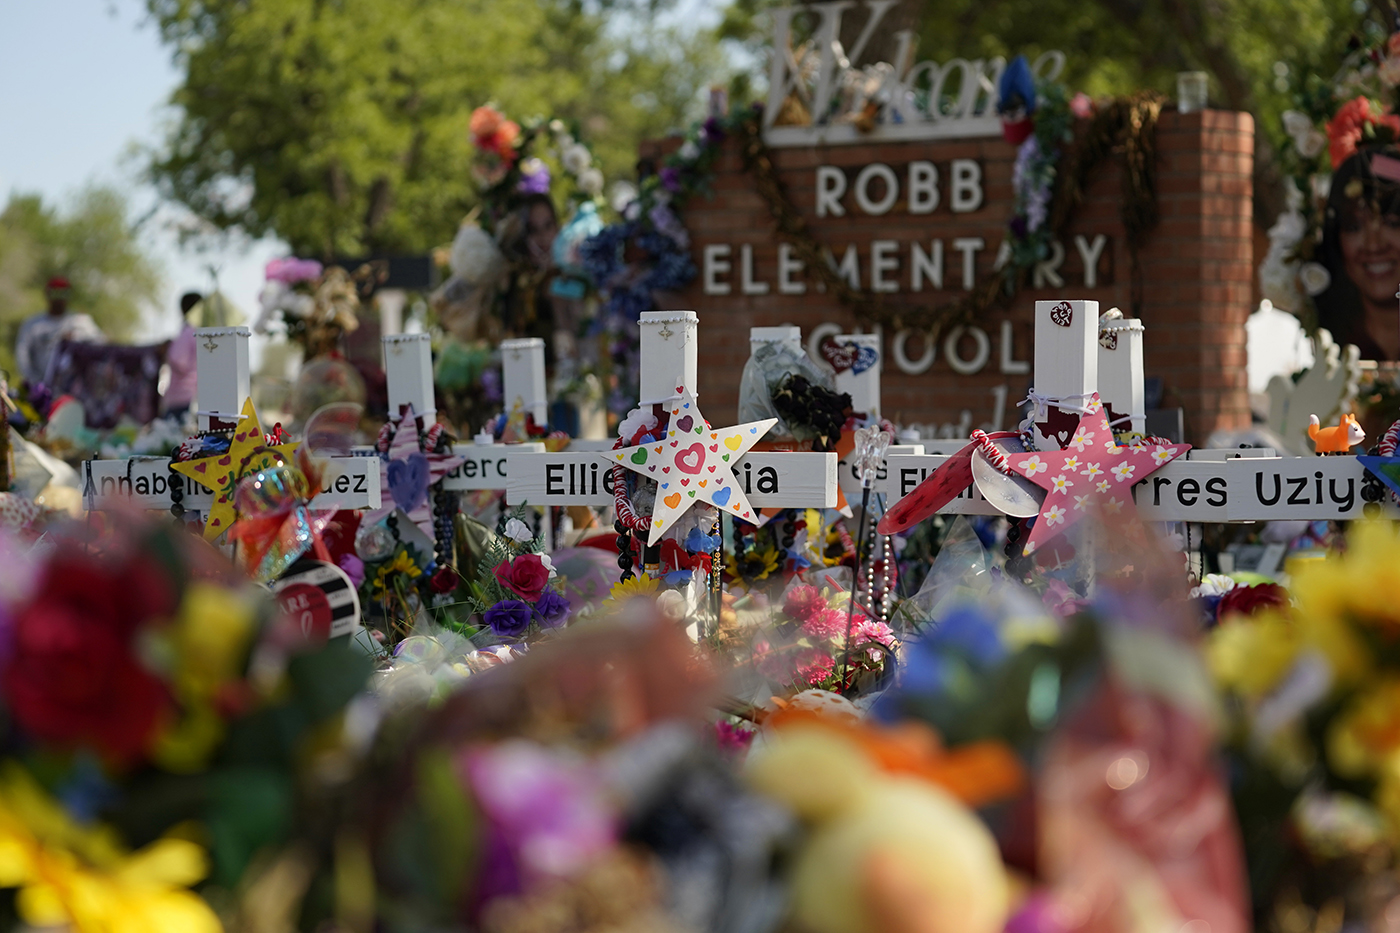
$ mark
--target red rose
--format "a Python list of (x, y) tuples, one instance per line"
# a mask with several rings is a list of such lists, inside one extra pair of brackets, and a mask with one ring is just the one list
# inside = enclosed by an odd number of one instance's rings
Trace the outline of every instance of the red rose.
[(458, 574), (451, 567), (442, 566), (431, 577), (429, 583), (431, 589), (434, 593), (443, 594), (449, 593), (456, 589), (459, 581)]
[(531, 603), (538, 599), (548, 583), (549, 571), (537, 554), (521, 554), (509, 562), (497, 565), (493, 573), (502, 586), (512, 591)]
[(137, 633), (145, 622), (167, 617), (175, 610), (175, 588), (153, 567), (137, 560), (114, 566), (84, 554), (56, 556), (48, 565), (35, 597), (16, 612), (0, 685), (15, 722), (34, 740), (66, 746), (89, 746), (120, 763), (130, 763), (147, 750), (171, 702), (165, 684), (144, 667), (133, 651)]
[(1285, 607), (1289, 602), (1287, 591), (1279, 584), (1266, 583), (1249, 586), (1236, 586), (1223, 596), (1217, 608), (1217, 618), (1222, 619), (1231, 614), (1238, 614), (1252, 616), (1266, 609)]
[(1326, 132), (1329, 139), (1329, 157), (1334, 170), (1340, 167), (1356, 150), (1358, 145), (1365, 137), (1366, 124), (1371, 124), (1373, 135), (1376, 128), (1385, 128), (1393, 136), (1400, 136), (1400, 117), (1387, 113), (1386, 108), (1363, 96), (1358, 96), (1342, 105), (1333, 118), (1326, 126)]

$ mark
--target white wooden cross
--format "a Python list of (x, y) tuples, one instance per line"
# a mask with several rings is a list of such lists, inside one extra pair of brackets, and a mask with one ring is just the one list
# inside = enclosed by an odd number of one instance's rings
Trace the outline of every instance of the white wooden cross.
[[(1362, 517), (1365, 470), (1354, 456), (1280, 456), (1269, 448), (1248, 449), (1192, 449), (1185, 458), (1167, 463), (1133, 488), (1139, 515), (1144, 520), (1176, 522), (1235, 522), (1281, 520), (1350, 520)], [(1104, 404), (1131, 418), (1135, 430), (1142, 415), (1141, 323), (1121, 320), (1098, 320), (1097, 302), (1036, 302), (1036, 392), (1046, 397), (1078, 401), (1076, 397), (1098, 390)], [(945, 447), (943, 452), (921, 455), (893, 454), (887, 458), (887, 471), (875, 484), (890, 506), (909, 493), (952, 452)], [(950, 514), (1000, 514), (978, 494), (975, 483), (941, 510)], [(1383, 515), (1400, 518), (1400, 512), (1386, 495), (1380, 504)], [(1098, 342), (1099, 333), (1116, 335), (1116, 349), (1109, 350)], [(1037, 442), (1045, 439), (1037, 429)]]
[[(198, 398), (200, 406), (199, 419), (201, 430), (234, 428), (245, 400), (250, 396), (248, 340), (251, 332), (245, 327), (196, 329)], [(131, 506), (141, 509), (169, 509), (171, 504), (169, 457), (133, 457), (128, 460), (89, 460), (82, 463), (83, 507), (91, 511)], [(375, 458), (340, 457), (329, 459), (321, 493), (311, 502), (311, 508), (319, 510), (377, 508), (381, 504), (379, 462)], [(183, 506), (190, 511), (203, 511), (213, 504), (213, 493), (183, 478)]]
[[(574, 450), (557, 453), (533, 453), (512, 451), (508, 453), (506, 499), (509, 504), (606, 506), (614, 503), (612, 472), (596, 451)], [(835, 453), (754, 452), (736, 461), (732, 472), (754, 508), (835, 507), (837, 485), (837, 459)], [(697, 379), (698, 317), (691, 311), (643, 312), (640, 319), (640, 404), (662, 404), (674, 396), (677, 384), (694, 391)], [(707, 413), (715, 425), (728, 423), (716, 413)]]

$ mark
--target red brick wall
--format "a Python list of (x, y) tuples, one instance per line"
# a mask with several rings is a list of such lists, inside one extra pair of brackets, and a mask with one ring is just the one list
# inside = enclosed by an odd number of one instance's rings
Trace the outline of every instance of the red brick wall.
[[(1185, 407), (1188, 439), (1200, 443), (1214, 429), (1248, 425), (1244, 323), (1251, 309), (1253, 263), (1251, 196), (1253, 121), (1248, 114), (1214, 111), (1187, 115), (1163, 112), (1157, 128), (1160, 222), (1142, 253), (1146, 374), (1163, 378), (1166, 405)], [(999, 138), (773, 150), (794, 205), (806, 216), (817, 239), (841, 257), (848, 242), (857, 244), (863, 288), (869, 286), (871, 240), (898, 240), (900, 293), (885, 296), (894, 305), (940, 304), (959, 294), (963, 256), (951, 247), (956, 237), (980, 236), (987, 242), (976, 261), (978, 275), (991, 268), (1011, 211), (1014, 148)], [(699, 279), (684, 293), (663, 298), (660, 307), (697, 310), (700, 318), (700, 391), (711, 419), (732, 417), (751, 326), (798, 324), (806, 333), (828, 321), (851, 331), (864, 328), (833, 298), (816, 291), (809, 279), (806, 295), (777, 294), (777, 240), (765, 206), (741, 168), (737, 147), (731, 144), (718, 162), (712, 199), (696, 198), (684, 212), (698, 269), (706, 244), (731, 244), (730, 295), (706, 295)], [(904, 374), (893, 364), (891, 332), (884, 334), (883, 413), (898, 423), (956, 423), (966, 409), (974, 427), (991, 419), (996, 386), (1007, 387), (1007, 424), (1014, 418), (1009, 406), (1024, 396), (1031, 377), (1000, 372), (1002, 320), (1012, 321), (1014, 360), (1032, 359), (1032, 312), (1035, 299), (1084, 298), (1131, 313), (1130, 260), (1119, 216), (1121, 184), (1117, 167), (1106, 167), (1092, 182), (1065, 244), (1064, 286), (1025, 291), (978, 323), (992, 340), (991, 360), (972, 376), (953, 373), (944, 357), (942, 335), (933, 368), (919, 375)], [(932, 160), (939, 169), (942, 203), (932, 215), (908, 214), (904, 190), (890, 213), (870, 217), (854, 208), (854, 174), (873, 161), (887, 163), (903, 181), (909, 161)], [(983, 206), (971, 213), (949, 213), (949, 163), (958, 158), (976, 159), (983, 167)], [(910, 292), (909, 242), (917, 240), (927, 249), (931, 238), (944, 239), (944, 290)], [(849, 177), (845, 217), (815, 217), (815, 169), (820, 164), (842, 166)], [(1110, 238), (1098, 265), (1099, 287), (1083, 286), (1082, 263), (1071, 239), (1077, 233)], [(740, 288), (740, 246), (752, 245), (756, 280), (769, 282), (768, 295), (744, 295)], [(909, 340), (908, 356), (922, 354), (921, 338)], [(963, 338), (961, 354), (972, 356), (973, 340)], [(669, 141), (644, 147), (652, 153), (671, 148)]]

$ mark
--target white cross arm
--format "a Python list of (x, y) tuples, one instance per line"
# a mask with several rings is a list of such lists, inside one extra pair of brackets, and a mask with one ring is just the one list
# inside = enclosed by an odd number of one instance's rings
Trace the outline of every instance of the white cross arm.
[[(1348, 520), (1362, 517), (1365, 503), (1360, 494), (1366, 471), (1355, 457), (1265, 457), (1232, 455), (1229, 460), (1212, 457), (1213, 451), (1201, 451), (1203, 458), (1172, 461), (1133, 486), (1139, 517), (1155, 521), (1229, 522), (1292, 519), (1317, 520)], [(948, 457), (941, 455), (908, 456), (889, 456), (885, 473), (876, 480), (876, 492), (885, 493), (887, 508), (909, 493)], [(998, 514), (981, 496), (973, 483), (941, 511), (948, 514)], [(1387, 495), (1382, 501), (1383, 513), (1394, 518), (1400, 514)]]
[[(165, 458), (133, 458), (129, 460), (103, 460), (85, 461), (83, 465), (83, 505), (88, 510), (107, 510), (127, 505), (142, 509), (168, 509), (171, 505), (169, 460)], [(311, 509), (322, 510), (379, 508), (381, 504), (380, 461), (375, 457), (339, 457), (329, 459), (323, 479), (323, 491), (312, 500)], [(212, 505), (212, 493), (182, 475), (184, 492), (183, 505), (190, 510), (204, 510)]]
[[(506, 490), (506, 502), (511, 505), (528, 504), (536, 506), (603, 506), (614, 504), (612, 472), (608, 462), (596, 452), (529, 453), (512, 451), (508, 455)], [(837, 457), (835, 453), (773, 452), (754, 451), (737, 461), (732, 471), (738, 486), (742, 488), (755, 508), (835, 508), (837, 499)]]

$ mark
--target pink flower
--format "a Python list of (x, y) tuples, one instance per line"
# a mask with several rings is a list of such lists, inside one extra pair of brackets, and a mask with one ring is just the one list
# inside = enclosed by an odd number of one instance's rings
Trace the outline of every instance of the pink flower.
[(812, 648), (799, 652), (795, 658), (796, 682), (810, 686), (817, 686), (830, 677), (834, 671), (835, 660), (832, 655), (819, 649)]
[(747, 750), (751, 744), (756, 733), (753, 729), (724, 720), (720, 720), (715, 722), (715, 735), (716, 741), (721, 751), (732, 754), (741, 753)]
[(889, 625), (884, 622), (859, 617), (857, 624), (853, 632), (852, 641), (857, 645), (868, 642), (877, 642), (887, 646), (892, 645), (895, 636)]
[(816, 612), (826, 609), (827, 603), (815, 586), (805, 585), (796, 587), (789, 591), (784, 601), (783, 610), (788, 617), (800, 621), (805, 621)]
[(1080, 92), (1075, 94), (1071, 100), (1069, 105), (1071, 113), (1077, 118), (1084, 119), (1092, 116), (1094, 111), (1094, 105), (1092, 100), (1086, 93)]
[[(810, 615), (802, 625), (803, 632), (814, 639), (844, 639), (847, 628), (847, 612), (839, 609), (824, 609)], [(864, 621), (864, 617), (857, 615), (855, 619), (856, 623)]]
[(269, 281), (278, 281), (290, 286), (305, 281), (313, 281), (320, 278), (323, 268), (320, 262), (313, 260), (305, 260), (294, 257), (288, 257), (270, 260), (265, 267), (265, 278)]

